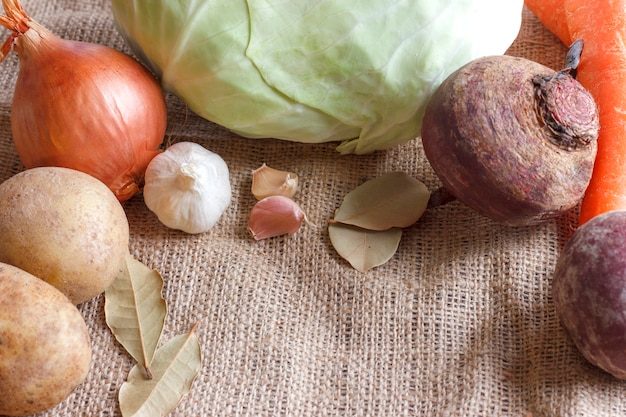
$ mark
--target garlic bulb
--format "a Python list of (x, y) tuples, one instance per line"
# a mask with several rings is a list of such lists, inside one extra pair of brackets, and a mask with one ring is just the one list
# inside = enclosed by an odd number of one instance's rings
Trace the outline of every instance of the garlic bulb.
[(229, 205), (232, 197), (228, 166), (220, 156), (193, 142), (180, 142), (172, 145), (162, 153), (153, 158), (146, 169), (143, 193), (145, 203), (149, 209), (155, 213), (160, 221), (167, 227), (194, 234), (206, 232), (212, 228)]

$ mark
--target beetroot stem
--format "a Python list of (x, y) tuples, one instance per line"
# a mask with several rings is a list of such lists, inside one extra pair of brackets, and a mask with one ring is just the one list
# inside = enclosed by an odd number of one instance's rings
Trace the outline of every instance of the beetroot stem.
[(432, 192), (428, 202), (427, 209), (433, 209), (439, 207), (456, 200), (456, 198), (449, 190), (442, 186)]

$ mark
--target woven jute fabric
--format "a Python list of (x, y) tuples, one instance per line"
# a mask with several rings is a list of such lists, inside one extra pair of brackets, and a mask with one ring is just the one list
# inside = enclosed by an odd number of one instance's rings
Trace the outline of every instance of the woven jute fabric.
[[(243, 139), (189, 112), (180, 100), (168, 94), (169, 122), (167, 141), (194, 141), (221, 155), (230, 168), (234, 200), (213, 230), (196, 236), (165, 228), (146, 207), (140, 194), (124, 204), (131, 228), (130, 251), (136, 258), (163, 275), (168, 312), (162, 341), (189, 331), (196, 322), (203, 355), (203, 367), (190, 392), (170, 415), (183, 417), (210, 416), (452, 416), (581, 417), (626, 415), (626, 382), (619, 381), (587, 363), (561, 327), (551, 297), (552, 274), (561, 249), (578, 223), (575, 210), (559, 219), (538, 226), (515, 228), (499, 225), (457, 202), (428, 211), (418, 223), (404, 231), (397, 254), (387, 263), (364, 274), (356, 271), (332, 249), (326, 226), (345, 194), (365, 181), (391, 171), (403, 171), (419, 179), (434, 191), (440, 184), (425, 157), (419, 137), (403, 146), (363, 156), (340, 156), (334, 143), (312, 145), (268, 139)], [(105, 322), (103, 295), (79, 306), (93, 338), (93, 359), (88, 378), (64, 402), (39, 416), (119, 416), (118, 393), (134, 362), (113, 337)], [(255, 201), (250, 191), (252, 170), (264, 164), (299, 174), (302, 186), (295, 198), (311, 220), (295, 235), (255, 241), (247, 230), (248, 213)], [(32, 17), (61, 37), (105, 44), (129, 52), (115, 28), (108, 0), (24, 0), (23, 4)], [(529, 58), (557, 69), (563, 64), (566, 49), (528, 10), (524, 10), (522, 32), (507, 54)], [(13, 52), (0, 68), (0, 181), (24, 169), (13, 147), (10, 126), (11, 101), (18, 70), (18, 58)]]

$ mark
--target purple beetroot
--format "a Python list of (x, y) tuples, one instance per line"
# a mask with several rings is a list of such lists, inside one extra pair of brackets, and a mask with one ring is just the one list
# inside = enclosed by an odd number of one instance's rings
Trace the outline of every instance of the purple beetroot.
[(553, 298), (559, 318), (580, 351), (589, 362), (620, 379), (626, 379), (626, 210), (617, 210), (602, 214), (589, 220), (576, 230), (564, 248), (556, 267), (553, 282)]

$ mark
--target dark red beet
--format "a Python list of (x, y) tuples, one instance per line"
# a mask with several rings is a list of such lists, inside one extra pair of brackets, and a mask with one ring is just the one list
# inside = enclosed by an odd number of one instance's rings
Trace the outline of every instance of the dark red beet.
[(626, 211), (619, 210), (606, 213), (591, 219), (576, 230), (564, 249), (556, 266), (553, 282), (553, 297), (558, 316), (578, 348), (589, 362), (620, 379), (626, 379)]
[(578, 204), (590, 180), (597, 147), (596, 141), (599, 127), (597, 109), (591, 95), (565, 71), (557, 72), (530, 60), (508, 56), (491, 56), (477, 59), (464, 66), (448, 77), (435, 92), (428, 106), (423, 120), (422, 141), (427, 158), (446, 189), (460, 201), (498, 222), (510, 225), (525, 225), (538, 223), (560, 215)]

